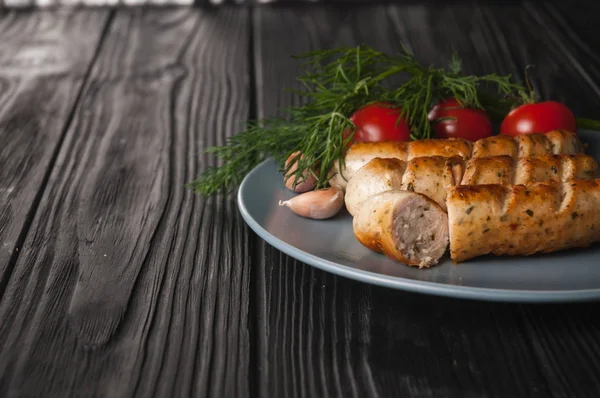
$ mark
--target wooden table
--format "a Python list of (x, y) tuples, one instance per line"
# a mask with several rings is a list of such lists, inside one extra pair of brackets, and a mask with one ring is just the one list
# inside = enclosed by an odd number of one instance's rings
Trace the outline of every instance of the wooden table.
[(462, 56), (466, 73), (512, 73), (520, 77), (526, 64), (537, 63), (537, 89), (542, 97), (565, 101), (579, 116), (600, 117), (600, 33), (597, 23), (598, 8), (529, 3), (482, 5), (462, 1), (451, 6), (433, 2), (403, 5), (274, 7), (206, 9), (95, 9), (0, 12), (0, 397), (335, 397), (600, 397), (600, 323), (597, 303), (565, 305), (520, 305), (465, 301), (394, 291), (335, 277), (293, 260), (259, 240), (242, 221), (233, 196), (203, 199), (183, 186), (215, 161), (200, 150), (220, 143), (240, 129), (245, 119), (277, 115), (279, 108), (299, 103), (298, 98), (282, 89), (296, 86), (296, 63), (288, 56), (312, 49), (366, 43), (386, 51), (398, 49), (401, 40), (425, 63), (444, 64), (454, 49)]

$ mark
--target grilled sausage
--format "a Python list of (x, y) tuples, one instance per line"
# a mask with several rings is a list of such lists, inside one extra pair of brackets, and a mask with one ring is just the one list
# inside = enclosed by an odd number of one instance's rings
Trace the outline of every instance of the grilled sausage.
[(552, 154), (574, 154), (583, 153), (585, 149), (583, 143), (577, 138), (575, 134), (569, 131), (565, 130), (554, 130), (545, 134), (546, 138), (547, 138), (551, 141)]
[(345, 155), (345, 167), (340, 171), (338, 162), (335, 164), (330, 173), (332, 183), (345, 189), (348, 181), (360, 168), (375, 157), (386, 158), (397, 158), (405, 161), (420, 157), (440, 156), (449, 157), (459, 156), (465, 159), (505, 155), (514, 158), (543, 155), (562, 154), (576, 154), (583, 153), (584, 148), (582, 143), (573, 133), (563, 130), (557, 130), (542, 134), (532, 134), (515, 137), (500, 135), (479, 140), (474, 143), (461, 139), (432, 139), (408, 142), (363, 142), (352, 145)]
[(346, 188), (346, 192), (351, 196), (345, 196), (345, 204), (349, 213), (354, 216), (357, 212), (362, 203), (370, 197), (378, 193), (394, 189), (402, 189), (402, 179), (405, 174), (407, 163), (396, 158), (374, 158), (361, 168), (350, 180)]
[(553, 184), (537, 183), (526, 185), (495, 185), (457, 186), (450, 189), (447, 202), (448, 211), (451, 258), (456, 262), (487, 254), (502, 255), (529, 255), (540, 252), (546, 253), (571, 248), (587, 246), (600, 240), (600, 179), (584, 181), (580, 180)]
[(452, 157), (457, 156), (466, 159), (471, 158), (473, 143), (467, 140), (458, 138), (452, 138), (448, 139), (427, 139), (410, 142), (409, 148), (406, 160), (409, 160), (420, 157), (428, 157), (433, 156)]
[(410, 190), (430, 197), (445, 210), (446, 204), (447, 190), (456, 185), (503, 184), (527, 184), (535, 182), (560, 182), (578, 179), (584, 180), (600, 178), (600, 166), (591, 156), (581, 155), (547, 155), (536, 157), (514, 159), (507, 155), (472, 159), (465, 161), (459, 157), (446, 158), (441, 156), (415, 158), (406, 163), (397, 159), (387, 159), (375, 158), (360, 169), (350, 180), (346, 189), (345, 203), (350, 214), (354, 215), (363, 201), (373, 194), (392, 189)]
[(447, 215), (435, 202), (423, 195), (408, 191), (396, 190), (391, 190), (376, 194), (365, 201), (363, 205), (353, 219), (353, 229), (355, 237), (361, 244), (374, 251), (384, 254), (393, 259), (413, 266), (426, 267), (436, 264), (446, 251), (448, 244), (448, 220)]
[(348, 182), (357, 171), (368, 162), (376, 157), (383, 158), (396, 158), (405, 161), (426, 156), (430, 157), (432, 156), (469, 158), (471, 152), (472, 142), (462, 139), (431, 139), (409, 142), (364, 142), (354, 144), (348, 151), (345, 157), (345, 166), (341, 173), (338, 162), (334, 165), (330, 174), (332, 176), (331, 183), (346, 189)]
[(588, 155), (578, 154), (576, 155), (547, 155), (527, 157), (514, 159), (507, 155), (490, 157), (472, 158), (467, 163), (465, 172), (460, 184), (465, 185), (504, 184), (527, 184), (535, 182), (561, 182), (579, 179), (586, 180), (600, 177), (600, 168), (595, 159)]
[(407, 168), (402, 180), (402, 189), (412, 191), (423, 194), (429, 197), (446, 210), (446, 200), (447, 190), (451, 187), (460, 183), (464, 169), (464, 160), (460, 157), (447, 157), (435, 156), (433, 157), (423, 157), (415, 158), (408, 162)]
[(335, 163), (330, 172), (330, 184), (338, 186), (345, 190), (349, 180), (360, 168), (376, 157), (383, 158), (396, 158), (402, 160), (406, 160), (409, 146), (409, 142), (395, 142), (390, 141), (386, 142), (369, 142), (357, 143), (351, 146), (347, 152), (344, 159), (345, 164), (341, 169), (339, 162)]
[(472, 154), (473, 158), (505, 155), (513, 158), (544, 155), (555, 154), (573, 154), (584, 153), (584, 146), (574, 133), (564, 130), (554, 130), (544, 134), (535, 134), (521, 135), (514, 137), (506, 135), (499, 135), (485, 138), (479, 140), (474, 143)]
[(508, 156), (512, 158), (518, 157), (519, 151), (518, 142), (513, 137), (505, 135), (498, 135), (477, 140), (474, 144), (472, 153), (473, 157)]

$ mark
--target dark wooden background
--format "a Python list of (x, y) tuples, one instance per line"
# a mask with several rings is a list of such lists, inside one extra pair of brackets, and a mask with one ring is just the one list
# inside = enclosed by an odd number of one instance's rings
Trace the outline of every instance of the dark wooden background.
[(326, 274), (285, 256), (256, 237), (242, 221), (233, 196), (204, 199), (183, 187), (215, 160), (200, 151), (207, 146), (221, 144), (250, 118), (276, 115), (279, 108), (298, 103), (298, 98), (282, 90), (296, 85), (297, 64), (288, 56), (311, 49), (366, 43), (386, 51), (398, 49), (401, 40), (426, 63), (444, 64), (454, 49), (461, 54), (466, 73), (512, 73), (520, 77), (526, 64), (536, 63), (540, 95), (566, 102), (579, 116), (600, 117), (600, 31), (596, 20), (600, 6), (527, 2), (485, 3), (463, 1), (450, 4), (435, 2), (388, 5), (313, 5), (304, 7), (117, 9), (58, 9), (43, 11), (0, 11), (0, 397), (463, 397), (600, 397), (600, 324), (597, 304), (541, 305), (500, 304), (425, 296), (371, 286)]

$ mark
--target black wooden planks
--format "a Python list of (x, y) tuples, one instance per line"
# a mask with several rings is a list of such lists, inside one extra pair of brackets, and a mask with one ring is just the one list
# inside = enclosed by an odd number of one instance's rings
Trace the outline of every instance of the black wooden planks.
[(200, 151), (238, 131), (246, 117), (277, 115), (278, 108), (300, 103), (301, 99), (283, 89), (297, 86), (297, 63), (288, 56), (316, 48), (365, 43), (393, 52), (401, 39), (423, 62), (444, 65), (454, 49), (462, 55), (466, 73), (521, 73), (527, 63), (538, 64), (536, 86), (542, 96), (564, 100), (578, 112), (594, 118), (598, 103), (599, 66), (589, 18), (564, 13), (565, 5), (478, 5), (460, 2), (449, 5), (431, 4), (359, 6), (350, 5), (238, 8), (204, 11), (199, 9), (58, 11), (5, 14), (0, 19), (0, 115), (0, 200), (3, 286), (0, 310), (0, 396), (288, 396), (545, 397), (596, 396), (598, 389), (598, 323), (593, 316), (595, 305), (533, 306), (488, 303), (424, 296), (375, 287), (326, 274), (287, 257), (250, 234), (239, 216), (232, 197), (202, 198), (183, 187), (215, 160)]
[(95, 55), (109, 12), (105, 10), (89, 10), (77, 12), (70, 10), (42, 11), (36, 13), (4, 12), (0, 18), (0, 144), (0, 293), (1, 297), (47, 179), (47, 172), (53, 163), (86, 75)]
[(222, 144), (227, 136), (237, 131), (248, 114), (248, 12), (243, 10), (202, 11), (197, 9), (141, 10), (117, 10), (85, 87), (0, 307), (0, 395), (5, 396), (216, 396), (247, 396), (250, 383), (248, 304), (250, 268), (248, 234), (230, 196), (205, 200), (183, 186), (214, 160), (199, 153), (208, 145)]

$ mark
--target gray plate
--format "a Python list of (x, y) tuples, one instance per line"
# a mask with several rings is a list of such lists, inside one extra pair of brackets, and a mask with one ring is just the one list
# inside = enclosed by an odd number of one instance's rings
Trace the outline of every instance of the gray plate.
[[(501, 257), (485, 256), (454, 266), (447, 254), (439, 264), (429, 269), (418, 269), (395, 262), (362, 246), (353, 236), (351, 217), (345, 210), (330, 220), (313, 220), (300, 217), (294, 214), (287, 208), (278, 206), (279, 201), (291, 198), (294, 194), (283, 188), (282, 177), (273, 161), (268, 160), (258, 166), (246, 176), (238, 192), (238, 203), (240, 211), (248, 225), (262, 238), (277, 249), (307, 264), (338, 275), (377, 285), (423, 293), (464, 298), (499, 301), (532, 302), (558, 302), (591, 300), (600, 299), (600, 243), (586, 249), (569, 250), (550, 254), (525, 257)], [(589, 146), (586, 152), (600, 160), (600, 132), (581, 131), (580, 136)]]

